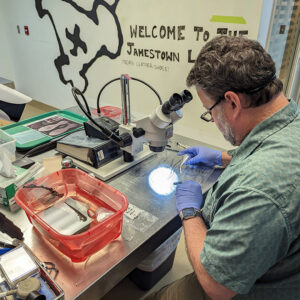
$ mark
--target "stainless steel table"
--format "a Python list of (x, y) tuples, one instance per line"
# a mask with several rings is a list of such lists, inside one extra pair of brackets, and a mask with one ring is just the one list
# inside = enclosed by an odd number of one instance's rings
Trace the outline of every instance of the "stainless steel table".
[[(135, 220), (125, 223), (128, 219), (124, 218), (124, 224), (121, 236), (93, 255), (86, 261), (82, 263), (72, 263), (70, 259), (62, 254), (46, 241), (30, 224), (23, 210), (16, 213), (5, 212), (8, 217), (21, 227), (25, 234), (25, 242), (40, 260), (54, 262), (59, 271), (56, 280), (65, 292), (65, 299), (92, 299), (90, 295), (97, 295), (97, 300), (104, 295), (125, 277), (145, 258), (176, 231), (180, 228), (181, 222), (176, 212), (174, 192), (168, 196), (160, 196), (151, 190), (148, 183), (148, 176), (153, 169), (162, 164), (173, 166), (175, 171), (179, 172), (180, 157), (174, 151), (166, 150), (151, 157), (119, 175), (106, 182), (126, 195), (130, 203), (136, 206), (153, 218), (147, 221), (150, 224), (135, 224)], [(204, 191), (208, 189), (220, 174), (221, 170), (205, 171), (203, 177), (200, 172), (195, 170), (190, 174), (188, 170), (180, 178), (184, 180), (191, 178), (195, 180), (200, 179)], [(55, 155), (55, 149), (33, 158), (37, 161), (41, 161), (43, 157)], [(202, 143), (183, 138), (177, 137), (181, 142), (191, 145)]]

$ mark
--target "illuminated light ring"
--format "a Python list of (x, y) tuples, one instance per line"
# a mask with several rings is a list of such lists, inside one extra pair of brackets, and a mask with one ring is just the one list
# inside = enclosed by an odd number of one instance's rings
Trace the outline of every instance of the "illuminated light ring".
[(166, 196), (172, 194), (176, 188), (176, 185), (173, 183), (178, 181), (178, 176), (171, 167), (167, 166), (160, 166), (156, 168), (149, 174), (148, 181), (150, 188), (156, 193), (160, 195)]

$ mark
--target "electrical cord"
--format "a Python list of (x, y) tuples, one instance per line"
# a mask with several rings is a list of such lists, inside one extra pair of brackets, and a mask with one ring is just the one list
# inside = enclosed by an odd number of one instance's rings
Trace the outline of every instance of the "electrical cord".
[(84, 108), (78, 98), (77, 95), (78, 94), (82, 96), (82, 92), (77, 88), (76, 87), (72, 87), (72, 92), (73, 96), (79, 107), (89, 120), (98, 128), (102, 131), (102, 133), (119, 145), (120, 147), (124, 147), (125, 145), (125, 143), (122, 137), (119, 136), (110, 130), (98, 124)]
[(73, 95), (77, 103), (80, 102), (77, 96), (77, 94), (80, 95), (83, 100), (85, 104), (88, 115), (91, 116), (91, 113), (88, 105), (86, 99), (81, 91), (77, 88), (75, 88), (75, 93), (73, 93), (73, 88), (72, 91)]
[[(77, 103), (83, 112), (91, 122), (101, 130), (103, 131), (103, 127), (99, 127), (97, 123), (90, 117), (91, 113), (88, 105), (86, 99), (80, 90), (73, 86), (72, 91), (73, 95)], [(46, 147), (51, 146), (61, 139), (77, 131), (83, 130), (80, 128), (77, 130), (75, 130), (58, 138), (52, 140), (47, 143), (42, 144), (35, 147), (26, 152), (21, 158), (29, 157), (36, 154), (36, 153), (39, 149), (43, 149)], [(100, 97), (104, 89), (110, 84), (116, 81), (120, 80), (120, 78), (115, 78), (106, 83), (102, 88), (99, 93), (97, 99), (97, 112), (100, 116), (101, 115), (100, 106)], [(162, 101), (160, 96), (156, 90), (147, 83), (142, 80), (137, 78), (131, 77), (131, 79), (142, 83), (147, 86), (155, 93), (159, 100), (159, 103), (162, 104)], [(86, 108), (86, 111), (83, 107), (77, 96), (77, 94), (81, 96), (85, 104)], [(116, 142), (119, 144), (121, 142), (121, 138), (116, 138)], [(108, 133), (104, 133), (109, 136), (108, 137), (112, 134), (110, 132)]]
[[(115, 78), (106, 83), (101, 89), (98, 94), (97, 99), (97, 111), (98, 115), (101, 115), (100, 104), (100, 97), (104, 89), (110, 84), (116, 81), (120, 80), (120, 78)], [(160, 106), (162, 103), (162, 101), (160, 96), (156, 90), (150, 85), (144, 81), (140, 79), (132, 77), (131, 78), (131, 79), (139, 82), (142, 83), (148, 87), (155, 93), (159, 100)]]
[(137, 78), (131, 77), (132, 80), (135, 80), (142, 83), (148, 87), (155, 93), (159, 100), (160, 106), (162, 103), (162, 101), (160, 96), (156, 90), (151, 86), (149, 84), (142, 80)]
[(100, 97), (104, 89), (110, 84), (118, 80), (120, 80), (120, 78), (117, 78), (113, 79), (106, 83), (101, 89), (98, 94), (97, 99), (97, 111), (98, 115), (101, 115), (100, 106)]
[[(123, 137), (116, 134), (112, 131), (107, 128), (102, 126), (95, 121), (91, 116), (85, 97), (79, 89), (75, 87), (72, 87), (72, 92), (73, 96), (79, 107), (86, 116), (95, 126), (101, 130), (103, 134), (116, 143), (121, 147), (127, 146), (127, 145), (131, 144), (131, 137), (126, 135), (127, 136), (124, 135)], [(104, 85), (99, 92), (97, 99), (97, 112), (99, 116), (101, 115), (100, 104), (100, 97), (104, 89), (110, 84), (118, 80), (120, 80), (120, 78), (116, 78), (111, 80)], [(148, 84), (142, 80), (132, 77), (131, 79), (135, 80), (142, 83), (147, 86), (155, 93), (159, 100), (160, 104), (162, 104), (162, 101), (157, 91), (152, 87)], [(87, 109), (86, 111), (77, 96), (79, 94), (86, 104)]]

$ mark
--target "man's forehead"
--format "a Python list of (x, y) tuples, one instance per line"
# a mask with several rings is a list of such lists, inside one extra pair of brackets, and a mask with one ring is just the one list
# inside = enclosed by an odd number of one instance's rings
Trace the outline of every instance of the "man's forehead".
[(210, 103), (214, 101), (203, 89), (197, 88), (196, 87), (197, 93), (200, 99), (203, 104), (204, 106), (205, 104), (206, 103)]

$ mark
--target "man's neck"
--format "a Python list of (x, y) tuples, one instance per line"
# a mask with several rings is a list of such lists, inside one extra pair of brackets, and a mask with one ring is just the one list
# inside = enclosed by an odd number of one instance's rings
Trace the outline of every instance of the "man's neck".
[(236, 139), (239, 141), (239, 145), (245, 137), (260, 123), (271, 116), (275, 113), (280, 110), (284, 107), (289, 103), (288, 99), (281, 92), (280, 94), (267, 103), (263, 105), (257, 107), (244, 109), (242, 118), (239, 127), (241, 129)]
[(256, 114), (256, 120), (257, 122), (254, 127), (264, 120), (283, 108), (284, 107), (289, 103), (288, 99), (282, 94), (284, 93), (280, 93), (277, 97), (273, 98), (272, 100), (267, 103), (256, 108), (254, 108), (255, 111), (249, 113), (253, 113)]

